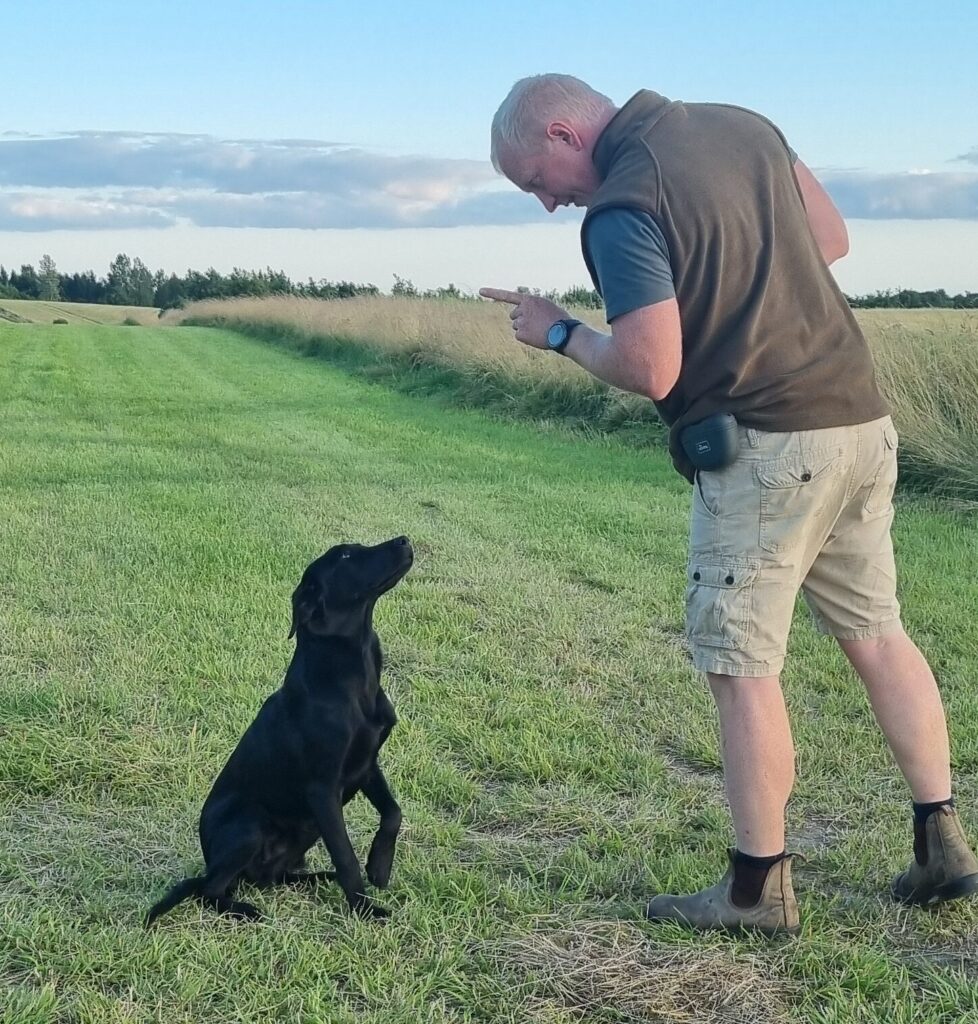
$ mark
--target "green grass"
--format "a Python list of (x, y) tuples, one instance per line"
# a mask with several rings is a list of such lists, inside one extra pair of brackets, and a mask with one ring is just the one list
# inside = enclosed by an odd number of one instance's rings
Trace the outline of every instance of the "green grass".
[[(382, 381), (403, 392), (434, 394), (462, 405), (492, 410), (517, 418), (546, 418), (590, 432), (612, 433), (620, 439), (663, 445), (665, 432), (651, 401), (604, 385), (572, 362), (515, 344), (505, 312), (496, 303), (370, 296), (333, 301), (284, 296), (203, 301), (167, 315), (165, 323), (181, 322), (232, 329)], [(878, 310), (856, 310), (856, 317), (872, 351), (882, 392), (889, 402), (899, 434), (900, 487), (978, 509), (978, 312), (962, 310)], [(594, 310), (577, 310), (575, 314), (602, 331), (608, 327)]]
[[(712, 703), (681, 647), (687, 489), (660, 452), (444, 407), (239, 336), (214, 330), (0, 325), (0, 1019), (6, 1024), (317, 1022), (408, 1024), (454, 1022), (689, 1021), (954, 1022), (978, 1019), (978, 907), (956, 904), (937, 914), (907, 912), (885, 898), (889, 878), (909, 857), (909, 802), (859, 689), (837, 652), (798, 615), (784, 681), (798, 745), (799, 784), (789, 812), (790, 844), (811, 858), (797, 873), (805, 930), (794, 943), (695, 936), (640, 921), (649, 892), (714, 882), (731, 835), (722, 799)], [(306, 562), (337, 540), (375, 541), (405, 532), (419, 551), (415, 570), (377, 609), (389, 663), (386, 684), (401, 718), (383, 758), (406, 818), (383, 927), (349, 918), (338, 890), (250, 893), (270, 918), (258, 926), (234, 925), (185, 903), (146, 934), (141, 915), (172, 881), (200, 866), (195, 818), (217, 770), (264, 696), (278, 685), (289, 657), (289, 596)], [(948, 706), (960, 806), (973, 827), (978, 786), (976, 523), (963, 512), (904, 499), (895, 529), (907, 626), (934, 662)], [(376, 815), (360, 800), (348, 812), (354, 844), (365, 853)]]

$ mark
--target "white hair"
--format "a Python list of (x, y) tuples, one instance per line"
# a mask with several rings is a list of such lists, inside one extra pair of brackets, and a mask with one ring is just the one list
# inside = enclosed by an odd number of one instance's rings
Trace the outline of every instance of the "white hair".
[(491, 131), (491, 158), (494, 168), (501, 173), (500, 156), (502, 150), (527, 151), (537, 142), (543, 142), (539, 131), (554, 120), (563, 119), (578, 125), (591, 124), (599, 120), (615, 108), (611, 100), (578, 78), (568, 75), (551, 73), (524, 78), (516, 82), (494, 116)]

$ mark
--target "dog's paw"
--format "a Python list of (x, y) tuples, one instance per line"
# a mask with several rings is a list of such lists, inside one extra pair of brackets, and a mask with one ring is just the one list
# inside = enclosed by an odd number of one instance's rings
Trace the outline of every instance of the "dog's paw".
[(390, 881), (394, 856), (394, 850), (379, 850), (372, 848), (366, 863), (366, 875), (370, 884), (378, 888), (386, 888)]
[(392, 863), (372, 863), (368, 861), (366, 872), (367, 878), (371, 885), (377, 888), (385, 889), (389, 885), (392, 867)]
[(235, 901), (223, 912), (224, 916), (237, 920), (256, 922), (264, 921), (264, 915), (258, 908), (251, 904), (245, 902)]

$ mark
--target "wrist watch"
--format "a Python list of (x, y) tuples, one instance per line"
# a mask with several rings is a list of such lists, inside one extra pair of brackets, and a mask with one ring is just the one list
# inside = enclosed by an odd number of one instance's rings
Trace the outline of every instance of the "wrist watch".
[(548, 330), (547, 337), (548, 347), (555, 352), (562, 353), (569, 342), (571, 333), (574, 328), (583, 322), (576, 319), (561, 319), (552, 324)]

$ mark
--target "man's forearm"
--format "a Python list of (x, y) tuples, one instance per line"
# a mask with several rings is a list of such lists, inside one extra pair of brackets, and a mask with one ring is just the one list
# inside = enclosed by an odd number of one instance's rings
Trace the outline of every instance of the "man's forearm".
[(598, 331), (584, 323), (574, 328), (563, 354), (571, 359), (595, 377), (617, 388), (650, 398), (648, 367), (637, 367), (623, 361), (612, 336)]
[[(656, 400), (666, 397), (678, 380), (682, 361), (682, 334), (680, 314), (675, 297), (621, 314), (615, 318), (611, 336), (580, 323), (574, 326), (563, 352), (594, 376), (612, 386)], [(501, 289), (486, 287), (480, 289), (480, 296), (513, 306), (510, 316), (515, 337), (520, 342), (538, 349), (547, 349), (549, 332), (556, 321), (570, 319), (570, 313), (547, 298)]]

